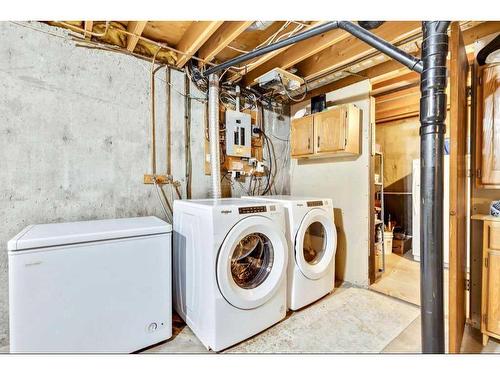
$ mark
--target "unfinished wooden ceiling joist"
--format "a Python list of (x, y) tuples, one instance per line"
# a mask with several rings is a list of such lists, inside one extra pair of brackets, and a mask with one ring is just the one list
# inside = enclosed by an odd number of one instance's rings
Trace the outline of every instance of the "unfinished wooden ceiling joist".
[(199, 50), (199, 57), (204, 60), (211, 61), (217, 54), (223, 50), (235, 39), (251, 25), (254, 21), (228, 21), (223, 24), (219, 29), (217, 33), (214, 33)]
[[(289, 70), (306, 79), (310, 87), (306, 98), (366, 79), (371, 79), (377, 93), (408, 85), (417, 81), (419, 77), (400, 64), (382, 55), (371, 47), (342, 30), (338, 29), (330, 31), (312, 38), (256, 58), (239, 67), (235, 67), (224, 77), (224, 81), (237, 82), (243, 86), (253, 85), (256, 78), (275, 68)], [(176, 59), (173, 65), (182, 69), (191, 58), (196, 58), (201, 69), (223, 62), (259, 47), (273, 43), (321, 24), (321, 21), (243, 21), (111, 21), (115, 26), (113, 30), (124, 35), (117, 43), (124, 40), (122, 48), (127, 51), (150, 58), (160, 46)], [(419, 56), (421, 41), (421, 23), (416, 21), (388, 21), (371, 31), (404, 49), (409, 53)], [(476, 40), (500, 31), (500, 21), (462, 21), (461, 26), (463, 31), (465, 45), (470, 47)], [(64, 26), (81, 33), (84, 39), (100, 40), (92, 30), (103, 30), (104, 21), (69, 21)], [(106, 43), (114, 43), (108, 39)]]
[(128, 35), (127, 40), (127, 50), (131, 52), (133, 52), (139, 40), (139, 38), (142, 34), (147, 23), (147, 21), (129, 21), (127, 27), (127, 31), (136, 35)]
[(185, 53), (178, 58), (177, 63), (177, 67), (182, 68), (202, 46), (215, 32), (223, 23), (222, 21), (194, 21), (185, 33), (177, 46), (178, 50)]
[[(348, 37), (337, 43), (323, 50), (317, 54), (299, 63), (297, 67), (299, 74), (309, 80), (319, 75), (327, 72), (338, 66), (353, 62), (362, 57), (376, 50), (350, 34)], [(394, 43), (399, 41), (406, 37), (419, 33), (421, 29), (421, 23), (413, 21), (411, 22), (389, 22), (385, 23), (373, 31), (373, 33), (388, 41)]]

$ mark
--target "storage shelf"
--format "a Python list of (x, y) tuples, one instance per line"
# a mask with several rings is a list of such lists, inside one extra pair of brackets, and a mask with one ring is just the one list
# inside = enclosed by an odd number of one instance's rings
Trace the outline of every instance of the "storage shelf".
[[(376, 152), (373, 154), (372, 165), (373, 181), (372, 190), (374, 194), (372, 197), (372, 208), (376, 214), (374, 220), (374, 225), (372, 230), (376, 231), (379, 230), (384, 230), (384, 182), (383, 152)], [(380, 278), (386, 267), (385, 251), (384, 247), (386, 246), (382, 237), (381, 241), (376, 241), (375, 235), (371, 240), (370, 250), (375, 252), (373, 261), (374, 263), (374, 281)], [(380, 207), (375, 206), (375, 201), (380, 201)]]

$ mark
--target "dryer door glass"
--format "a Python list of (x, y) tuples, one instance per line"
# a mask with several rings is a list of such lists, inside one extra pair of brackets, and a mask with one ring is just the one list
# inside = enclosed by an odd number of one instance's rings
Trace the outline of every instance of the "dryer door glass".
[(233, 252), (231, 259), (231, 271), (234, 282), (240, 287), (244, 289), (251, 289), (255, 288), (263, 283), (271, 272), (274, 260), (274, 254), (272, 244), (268, 237), (261, 233), (252, 233), (243, 237), (237, 244)]
[(303, 252), (304, 258), (306, 262), (312, 265), (317, 264), (322, 258), (325, 252), (326, 247), (327, 243), (326, 235), (326, 231), (324, 227), (320, 222), (317, 221), (310, 224), (307, 229), (304, 236), (303, 245)]

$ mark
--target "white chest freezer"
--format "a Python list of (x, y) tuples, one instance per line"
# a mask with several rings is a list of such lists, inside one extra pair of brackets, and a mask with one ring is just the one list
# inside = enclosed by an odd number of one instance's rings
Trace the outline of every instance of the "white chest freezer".
[(133, 218), (36, 225), (29, 226), (8, 242), (9, 266), (10, 348), (12, 352), (63, 353), (129, 353), (170, 338), (172, 334), (171, 311), (171, 225), (155, 217)]

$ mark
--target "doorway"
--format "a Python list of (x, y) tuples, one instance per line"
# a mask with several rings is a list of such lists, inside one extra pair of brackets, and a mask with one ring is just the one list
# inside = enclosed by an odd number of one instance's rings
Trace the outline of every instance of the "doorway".
[[(374, 229), (372, 242), (375, 249), (375, 278), (371, 280), (370, 289), (402, 300), (420, 307), (420, 246), (419, 242), (420, 222), (420, 144), (419, 130), (420, 126), (418, 115), (399, 118), (377, 118), (375, 142), (376, 148), (372, 164)], [(449, 216), (444, 214), (444, 259), (445, 265), (444, 276), (445, 306), (448, 306), (448, 282)], [(449, 148), (445, 146), (444, 212), (449, 211)], [(377, 103), (384, 103), (385, 97), (376, 97)], [(418, 96), (413, 99), (418, 103)]]

